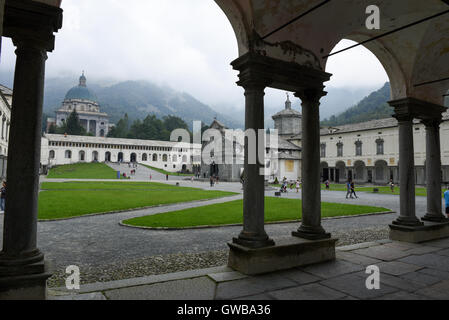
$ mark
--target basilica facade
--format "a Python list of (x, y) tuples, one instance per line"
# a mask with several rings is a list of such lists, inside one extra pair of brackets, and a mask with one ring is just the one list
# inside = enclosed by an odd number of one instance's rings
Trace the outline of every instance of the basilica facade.
[(47, 129), (52, 122), (57, 126), (62, 126), (67, 119), (75, 109), (78, 114), (80, 123), (86, 131), (94, 136), (103, 137), (107, 136), (109, 129), (109, 124), (108, 115), (100, 111), (100, 106), (97, 98), (94, 92), (87, 87), (87, 80), (83, 71), (83, 73), (79, 79), (79, 84), (68, 91), (62, 104), (61, 108), (56, 111), (56, 119), (49, 119), (47, 125)]

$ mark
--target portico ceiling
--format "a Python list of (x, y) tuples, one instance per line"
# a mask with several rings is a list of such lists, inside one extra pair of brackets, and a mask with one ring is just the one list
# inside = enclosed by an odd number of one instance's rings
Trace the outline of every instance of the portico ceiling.
[[(325, 70), (327, 61), (326, 57), (343, 38), (360, 42), (448, 10), (449, 6), (446, 1), (438, 0), (331, 0), (282, 29), (266, 38), (264, 51), (269, 56), (292, 61), (292, 55), (283, 45), (282, 50), (268, 44), (280, 43), (290, 41), (303, 48), (305, 52), (313, 54), (321, 69)], [(436, 82), (425, 85), (415, 86), (420, 84), (449, 77), (449, 13), (447, 13), (378, 39), (363, 45), (375, 54), (385, 69), (390, 79), (392, 90), (392, 99), (412, 97), (437, 104), (443, 105), (443, 96), (449, 88), (449, 80)], [(243, 55), (254, 48), (254, 34), (262, 37), (323, 2), (322, 0), (215, 0), (225, 13), (234, 28), (239, 48), (239, 54)], [(368, 17), (365, 9), (370, 5), (379, 6), (381, 26), (380, 30), (368, 30), (365, 23)], [(301, 64), (311, 61), (295, 57), (294, 62)], [(279, 57), (280, 50), (285, 57)]]

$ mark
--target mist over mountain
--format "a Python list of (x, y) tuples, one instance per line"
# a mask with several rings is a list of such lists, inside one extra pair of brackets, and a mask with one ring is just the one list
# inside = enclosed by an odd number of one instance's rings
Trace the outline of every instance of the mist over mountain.
[(390, 83), (386, 82), (383, 87), (373, 92), (359, 102), (355, 105), (340, 114), (334, 115), (326, 119), (321, 122), (322, 125), (333, 126), (355, 123), (378, 119), (386, 118), (391, 116), (393, 112), (393, 108), (390, 107), (387, 102), (390, 100)]
[[(208, 126), (215, 117), (230, 128), (244, 128), (244, 107), (227, 105), (211, 107), (202, 103), (187, 93), (177, 91), (167, 86), (160, 86), (148, 81), (126, 81), (113, 84), (109, 81), (88, 80), (88, 87), (97, 95), (102, 111), (109, 114), (111, 123), (115, 123), (127, 113), (130, 121), (144, 118), (150, 114), (155, 114), (159, 119), (170, 114), (182, 118), (191, 129), (193, 120), (201, 120)], [(323, 125), (338, 125), (359, 122), (391, 116), (391, 109), (386, 102), (390, 99), (390, 86), (388, 81), (381, 89), (377, 90), (369, 88), (325, 88), (328, 93), (321, 101), (320, 116)], [(57, 78), (47, 78), (45, 83), (44, 112), (48, 117), (54, 117), (54, 111), (60, 107), (68, 90), (77, 84), (78, 79), (72, 76), (66, 76)], [(273, 129), (274, 125), (271, 116), (284, 108), (285, 96), (280, 94), (267, 94), (265, 101), (265, 127)], [(13, 87), (13, 74), (2, 72), (0, 76), (0, 83), (9, 87)], [(291, 98), (293, 108), (301, 112), (300, 99)]]
[[(119, 120), (127, 113), (130, 121), (144, 118), (151, 114), (155, 115), (159, 118), (170, 115), (178, 116), (185, 121), (191, 129), (194, 121), (201, 121), (208, 125), (217, 117), (223, 123), (231, 128), (243, 128), (243, 118), (239, 119), (234, 119), (215, 110), (195, 98), (188, 93), (175, 91), (167, 86), (160, 86), (148, 81), (130, 81), (120, 82), (112, 85), (102, 86), (88, 78), (87, 87), (95, 93), (100, 104), (101, 111), (108, 113), (111, 123), (115, 123)], [(47, 78), (45, 83), (44, 106), (43, 110), (46, 115), (50, 117), (54, 117), (54, 113), (61, 105), (68, 90), (78, 84), (78, 79), (71, 77), (62, 77), (58, 78)], [(9, 87), (13, 87), (13, 75), (2, 73), (0, 76), (0, 83)]]

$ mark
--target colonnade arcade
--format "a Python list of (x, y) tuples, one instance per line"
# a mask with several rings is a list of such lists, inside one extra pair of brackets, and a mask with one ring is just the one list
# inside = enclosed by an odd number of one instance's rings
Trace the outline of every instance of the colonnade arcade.
[[(400, 215), (391, 225), (392, 238), (398, 237), (406, 241), (416, 241), (411, 234), (431, 237), (433, 230), (447, 226), (441, 212), (440, 167), (438, 126), (443, 110), (443, 95), (447, 92), (449, 71), (447, 43), (449, 20), (436, 14), (448, 9), (448, 2), (439, 0), (345, 1), (344, 7), (337, 1), (300, 0), (286, 1), (258, 0), (215, 0), (226, 15), (234, 29), (239, 49), (238, 58), (231, 64), (239, 73), (238, 85), (244, 88), (245, 96), (245, 129), (264, 129), (264, 89), (270, 87), (293, 92), (302, 102), (302, 176), (305, 187), (302, 191), (302, 221), (295, 231), (281, 239), (273, 239), (266, 233), (264, 225), (264, 177), (260, 170), (264, 163), (263, 158), (256, 164), (248, 163), (248, 148), (245, 148), (245, 170), (243, 216), (243, 230), (228, 243), (230, 249), (229, 266), (246, 274), (255, 274), (335, 259), (335, 239), (321, 227), (319, 106), (321, 97), (325, 96), (324, 84), (332, 76), (325, 72), (328, 55), (336, 44), (344, 38), (359, 42), (370, 40), (363, 45), (376, 55), (388, 74), (392, 89), (392, 106), (399, 124), (399, 140), (400, 152), (399, 171), (401, 184)], [(3, 36), (10, 37), (17, 48), (11, 128), (8, 159), (8, 190), (3, 237), (3, 250), (0, 255), (0, 297), (44, 298), (46, 291), (45, 281), (50, 276), (44, 260), (44, 254), (36, 247), (38, 182), (41, 124), (46, 52), (54, 49), (54, 33), (62, 27), (62, 11), (57, 0), (6, 0)], [(427, 139), (427, 156), (426, 167), (428, 179), (428, 209), (423, 221), (416, 217), (415, 207), (412, 121), (416, 117), (426, 125)], [(365, 26), (367, 5), (379, 5), (381, 14), (381, 30), (368, 30)], [(432, 19), (397, 32), (393, 35), (380, 36), (384, 33), (433, 15)], [(428, 221), (432, 221), (432, 230), (426, 229)]]

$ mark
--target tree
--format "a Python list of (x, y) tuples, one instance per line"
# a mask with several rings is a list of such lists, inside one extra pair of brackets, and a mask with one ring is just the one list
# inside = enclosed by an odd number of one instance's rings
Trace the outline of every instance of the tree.
[(85, 134), (85, 130), (81, 125), (79, 119), (78, 112), (77, 114), (76, 109), (74, 109), (67, 119), (66, 123), (65, 121), (66, 133), (69, 135), (83, 135)]

